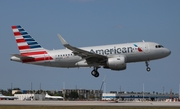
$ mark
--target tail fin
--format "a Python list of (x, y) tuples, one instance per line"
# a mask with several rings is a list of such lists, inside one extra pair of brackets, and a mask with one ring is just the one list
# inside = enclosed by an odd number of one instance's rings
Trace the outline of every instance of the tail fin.
[(32, 38), (31, 35), (30, 35), (19, 25), (15, 26), (12, 26), (12, 28), (16, 41), (18, 48), (20, 52), (21, 56), (26, 57), (34, 57), (34, 59), (29, 60), (29, 58), (26, 58), (28, 59), (23, 61), (27, 62), (38, 61), (47, 60), (51, 60), (52, 58), (47, 56), (47, 54), (48, 54), (46, 49), (45, 49)]
[(17, 45), (19, 50), (21, 54), (21, 55), (26, 56), (36, 55), (39, 54), (43, 54), (47, 53), (46, 50), (47, 49), (45, 49), (32, 38), (22, 27), (18, 25), (19, 26), (12, 26), (12, 30), (13, 30)]

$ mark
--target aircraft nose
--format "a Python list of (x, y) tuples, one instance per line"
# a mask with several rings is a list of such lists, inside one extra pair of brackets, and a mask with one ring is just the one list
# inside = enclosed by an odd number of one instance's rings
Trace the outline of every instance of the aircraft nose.
[(171, 53), (172, 52), (168, 49), (166, 49), (165, 53), (168, 57)]

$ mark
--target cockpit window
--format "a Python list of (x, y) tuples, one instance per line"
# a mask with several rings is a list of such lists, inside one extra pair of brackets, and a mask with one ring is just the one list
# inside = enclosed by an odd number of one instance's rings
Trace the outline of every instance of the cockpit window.
[(154, 47), (159, 48), (165, 48), (161, 45), (157, 45)]

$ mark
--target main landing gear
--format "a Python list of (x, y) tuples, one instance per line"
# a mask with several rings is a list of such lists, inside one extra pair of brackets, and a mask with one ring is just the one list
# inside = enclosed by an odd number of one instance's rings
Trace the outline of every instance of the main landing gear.
[(149, 66), (149, 65), (148, 61), (145, 61), (145, 62), (147, 68), (145, 69), (149, 72), (151, 69)]
[(99, 72), (97, 71), (98, 69), (98, 67), (94, 67), (94, 68), (91, 73), (94, 77), (99, 77)]

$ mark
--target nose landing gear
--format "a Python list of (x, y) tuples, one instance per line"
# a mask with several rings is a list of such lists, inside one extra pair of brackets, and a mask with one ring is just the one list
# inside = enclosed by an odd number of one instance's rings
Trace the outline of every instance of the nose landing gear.
[(149, 65), (148, 61), (145, 61), (145, 62), (147, 68), (145, 69), (149, 72), (151, 69), (149, 66)]

